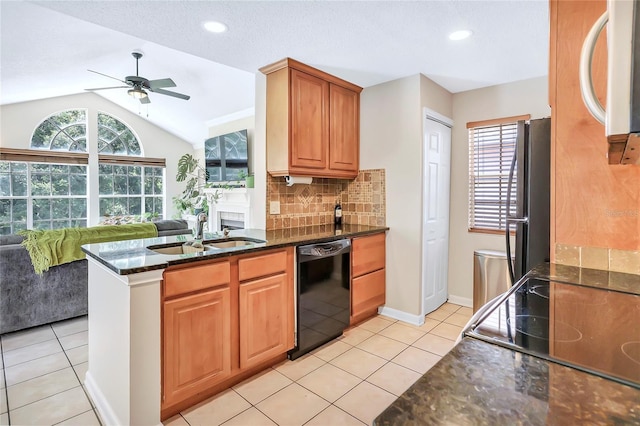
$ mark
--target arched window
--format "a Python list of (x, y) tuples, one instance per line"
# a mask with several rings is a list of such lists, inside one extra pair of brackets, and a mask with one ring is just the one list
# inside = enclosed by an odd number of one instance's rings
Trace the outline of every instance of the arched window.
[(40, 149), (45, 149), (57, 151), (87, 152), (86, 140), (87, 114), (85, 109), (75, 109), (61, 112), (52, 115), (48, 117), (37, 127), (32, 136), (31, 141), (31, 148)]
[(104, 154), (138, 156), (142, 155), (140, 145), (137, 138), (129, 127), (117, 119), (105, 113), (98, 113), (98, 152)]

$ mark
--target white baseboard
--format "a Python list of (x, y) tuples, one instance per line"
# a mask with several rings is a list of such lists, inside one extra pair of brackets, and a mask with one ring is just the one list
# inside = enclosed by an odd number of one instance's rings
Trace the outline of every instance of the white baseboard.
[(471, 299), (453, 295), (449, 295), (448, 298), (448, 302), (451, 303), (471, 308), (473, 307), (473, 300)]
[(424, 324), (425, 318), (423, 315), (416, 315), (407, 313), (405, 312), (384, 306), (378, 309), (378, 314), (385, 316), (405, 322), (414, 325), (419, 326)]
[(89, 371), (86, 372), (85, 379), (85, 387), (95, 405), (99, 415), (104, 424), (109, 425), (123, 425), (126, 423), (120, 420), (96, 384)]

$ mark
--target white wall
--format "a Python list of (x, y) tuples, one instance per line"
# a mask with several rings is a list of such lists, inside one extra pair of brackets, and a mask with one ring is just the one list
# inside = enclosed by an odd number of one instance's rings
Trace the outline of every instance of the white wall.
[(449, 264), (448, 282), (449, 296), (459, 303), (465, 303), (471, 306), (473, 294), (473, 254), (475, 250), (486, 249), (505, 251), (504, 236), (500, 235), (473, 233), (468, 232), (468, 132), (466, 126), (467, 122), (477, 121), (526, 114), (530, 114), (532, 118), (540, 118), (550, 116), (550, 109), (548, 105), (548, 79), (544, 77), (532, 79), (453, 94), (453, 116), (451, 176)]
[(387, 294), (386, 307), (416, 316), (420, 314), (421, 284), (422, 155), (422, 107), (425, 106), (451, 117), (451, 95), (424, 76), (415, 75), (367, 88), (361, 93), (361, 126), (360, 165), (361, 169), (382, 168), (386, 169), (386, 223), (390, 230), (387, 236), (387, 260), (386, 264)]
[[(174, 213), (171, 197), (180, 193), (184, 185), (175, 181), (178, 160), (184, 153), (193, 153), (193, 145), (161, 129), (142, 118), (93, 93), (80, 94), (0, 106), (0, 143), (2, 147), (10, 148), (29, 149), (32, 133), (43, 120), (54, 113), (69, 109), (82, 108), (88, 109), (88, 152), (93, 155), (90, 159), (89, 169), (90, 179), (90, 188), (94, 188), (97, 194), (97, 142), (94, 138), (98, 112), (105, 112), (117, 118), (128, 125), (138, 137), (142, 147), (143, 157), (166, 158), (166, 194), (165, 217), (170, 218)], [(95, 225), (98, 220), (98, 206), (97, 197), (91, 197), (89, 208), (89, 225)], [(153, 110), (150, 106), (148, 114), (153, 114)]]

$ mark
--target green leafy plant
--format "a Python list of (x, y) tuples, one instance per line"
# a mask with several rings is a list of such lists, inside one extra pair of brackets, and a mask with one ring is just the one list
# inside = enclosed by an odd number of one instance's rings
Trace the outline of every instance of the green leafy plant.
[[(186, 182), (185, 188), (181, 194), (172, 198), (175, 208), (182, 213), (191, 213), (198, 208), (207, 213), (209, 209), (207, 197), (203, 190), (214, 186), (206, 182), (208, 178), (208, 172), (205, 167), (199, 164), (198, 159), (190, 154), (185, 154), (179, 159), (176, 177), (176, 181), (181, 182)], [(221, 197), (221, 193), (217, 189), (212, 198), (215, 203)]]

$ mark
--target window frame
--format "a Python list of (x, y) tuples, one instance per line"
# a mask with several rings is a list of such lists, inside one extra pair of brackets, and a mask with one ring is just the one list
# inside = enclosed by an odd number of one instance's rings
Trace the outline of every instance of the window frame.
[[(508, 176), (512, 157), (517, 145), (517, 121), (528, 121), (532, 117), (528, 114), (473, 122), (467, 122), (469, 155), (468, 172), (468, 232), (505, 235), (506, 223), (502, 218), (501, 212), (505, 210), (509, 211), (515, 203), (515, 192), (510, 206), (506, 206), (506, 191), (508, 184)], [(490, 129), (500, 132), (498, 140), (494, 138), (487, 141), (494, 143), (496, 151), (491, 154), (495, 157), (497, 155), (498, 159), (493, 158), (491, 162), (486, 161), (484, 166), (478, 165), (481, 154), (479, 148), (480, 142), (477, 138), (479, 129)], [(486, 178), (494, 178), (496, 182), (487, 183), (484, 187), (498, 195), (497, 200), (489, 200), (481, 203), (477, 202), (476, 194), (477, 182), (482, 172), (481, 168), (497, 171), (493, 174), (485, 174)], [(476, 207), (480, 205), (497, 208), (499, 214), (493, 214), (485, 211), (485, 225), (478, 226), (478, 212)], [(502, 136), (503, 127), (513, 127), (510, 139)], [(497, 221), (497, 227), (489, 227), (486, 222)], [(517, 179), (515, 175), (512, 184), (512, 191), (514, 191)], [(512, 229), (509, 234), (515, 235)]]

